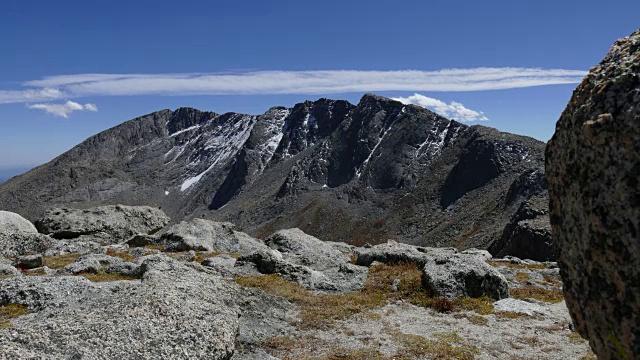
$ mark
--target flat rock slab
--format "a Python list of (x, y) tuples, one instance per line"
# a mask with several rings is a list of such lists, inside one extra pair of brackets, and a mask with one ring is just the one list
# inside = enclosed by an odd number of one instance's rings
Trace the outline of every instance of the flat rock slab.
[(150, 256), (142, 262), (143, 274), (141, 280), (100, 283), (92, 283), (82, 277), (19, 277), (0, 281), (0, 300), (3, 304), (18, 303), (29, 307), (31, 312), (13, 320), (11, 328), (0, 330), (0, 351), (5, 359), (44, 358), (48, 359), (163, 358), (185, 358), (228, 359), (232, 356), (238, 327), (238, 312), (233, 300), (238, 290), (234, 283), (208, 273), (203, 267), (184, 264), (163, 256)]
[(161, 209), (145, 206), (135, 206), (111, 205), (82, 210), (65, 208), (48, 210), (35, 224), (38, 230), (42, 233), (48, 234), (57, 239), (65, 239), (78, 238), (82, 236), (89, 240), (100, 240), (105, 242), (116, 243), (125, 241), (138, 234), (149, 234), (160, 230), (169, 222), (169, 218)]

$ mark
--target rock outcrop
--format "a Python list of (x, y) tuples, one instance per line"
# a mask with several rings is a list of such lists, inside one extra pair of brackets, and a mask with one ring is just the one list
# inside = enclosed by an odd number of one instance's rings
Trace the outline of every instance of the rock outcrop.
[(358, 290), (363, 284), (366, 279), (368, 268), (352, 264), (349, 254), (342, 253), (333, 246), (305, 233), (298, 229), (279, 230), (264, 241), (271, 249), (258, 251), (238, 259), (236, 272), (244, 273), (253, 269), (262, 274), (278, 274), (287, 279), (297, 282), (308, 289), (332, 293), (341, 293)]
[(630, 36), (617, 41), (600, 64), (593, 68), (576, 90), (557, 124), (555, 133), (546, 149), (546, 177), (549, 185), (551, 226), (559, 255), (558, 260), (564, 284), (564, 291), (568, 306), (578, 331), (589, 340), (591, 346), (600, 359), (635, 359), (640, 355), (640, 247), (640, 29)]
[(461, 297), (481, 297), (486, 296), (497, 300), (509, 297), (509, 287), (507, 281), (501, 273), (488, 264), (479, 256), (464, 254), (456, 254), (448, 256), (440, 256), (429, 259), (422, 270), (422, 284), (424, 288), (430, 290), (434, 295), (451, 299)]
[(186, 251), (190, 250), (203, 251), (210, 251), (230, 253), (245, 255), (249, 254), (261, 249), (263, 250), (268, 249), (262, 242), (243, 233), (235, 230), (235, 226), (230, 223), (223, 223), (200, 219), (194, 219), (187, 222), (182, 222), (172, 226), (161, 235), (159, 241), (164, 244), (167, 251)]
[(1, 330), (0, 351), (5, 359), (46, 358), (50, 359), (157, 358), (191, 358), (228, 359), (232, 356), (239, 326), (238, 309), (233, 303), (239, 289), (233, 283), (209, 274), (202, 268), (193, 267), (162, 256), (151, 256), (142, 262), (142, 280), (101, 283), (93, 283), (82, 277), (22, 277), (0, 280), (0, 305), (17, 304), (27, 306), (31, 312), (12, 321), (11, 330)]
[(54, 209), (47, 211), (43, 217), (36, 221), (36, 226), (41, 233), (48, 234), (57, 239), (67, 239), (85, 237), (111, 243), (117, 243), (128, 239), (135, 235), (152, 233), (161, 229), (169, 222), (169, 218), (159, 209), (146, 206), (133, 206), (117, 205), (113, 206), (105, 206), (88, 209)]
[(501, 236), (502, 237), (490, 245), (489, 250), (493, 256), (500, 258), (507, 256), (513, 256), (524, 259), (529, 259), (539, 261), (554, 261), (556, 257), (553, 246), (550, 223), (549, 224), (548, 198), (546, 197), (533, 197), (527, 201), (523, 201), (515, 214), (505, 228)]
[(0, 256), (5, 257), (13, 257), (21, 255), (32, 254), (43, 252), (52, 245), (51, 241), (52, 239), (47, 236), (38, 233), (35, 226), (30, 222), (21, 216), (17, 214), (5, 211), (0, 211)]

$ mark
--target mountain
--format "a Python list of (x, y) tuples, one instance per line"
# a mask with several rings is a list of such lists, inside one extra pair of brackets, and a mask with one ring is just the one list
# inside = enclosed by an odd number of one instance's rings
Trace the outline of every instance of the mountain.
[(252, 235), (263, 237), (279, 229), (295, 227), (324, 239), (358, 244), (386, 242), (390, 238), (417, 245), (469, 247), (486, 247), (500, 236), (522, 202), (534, 196), (547, 196), (543, 173), (545, 144), (532, 138), (505, 133), (483, 126), (470, 126), (446, 119), (426, 109), (367, 93), (356, 106), (345, 101), (324, 99), (297, 104), (291, 108), (275, 107), (261, 115), (219, 114), (188, 108), (160, 111), (134, 119), (93, 136), (54, 160), (0, 185), (0, 208), (35, 219), (52, 206), (88, 207), (105, 204), (143, 205), (159, 206), (175, 221), (197, 217), (234, 222)]

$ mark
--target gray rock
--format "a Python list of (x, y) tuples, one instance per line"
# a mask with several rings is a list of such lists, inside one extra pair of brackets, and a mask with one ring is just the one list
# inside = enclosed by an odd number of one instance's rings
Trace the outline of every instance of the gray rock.
[(276, 273), (290, 280), (295, 281), (309, 289), (328, 292), (347, 292), (359, 289), (366, 279), (368, 268), (351, 264), (349, 255), (342, 252), (335, 247), (305, 233), (298, 228), (277, 231), (264, 241), (271, 249), (259, 251), (238, 259), (238, 264), (241, 268), (247, 261), (255, 264), (258, 271), (264, 274), (271, 274)]
[(340, 293), (352, 291), (359, 289), (366, 279), (367, 272), (367, 268), (351, 264), (345, 262), (334, 267), (321, 267), (325, 270), (317, 270), (311, 267), (294, 263), (284, 260), (284, 257), (278, 250), (259, 251), (239, 258), (234, 269), (236, 274), (252, 274), (253, 270), (263, 274), (278, 274), (287, 279), (297, 282), (308, 289), (326, 292), (335, 292)]
[(350, 261), (350, 257), (337, 249), (333, 246), (305, 233), (299, 229), (293, 228), (294, 229), (281, 230), (271, 235), (265, 240), (265, 244), (271, 248), (280, 252), (284, 260), (293, 264), (307, 266), (315, 270), (321, 271), (337, 267)]
[(0, 232), (0, 256), (5, 257), (13, 257), (22, 255), (42, 253), (52, 246), (52, 239), (48, 236), (36, 233), (19, 233), (5, 234)]
[(166, 232), (162, 234), (161, 239), (165, 244), (165, 251), (181, 251), (192, 250), (201, 251), (235, 253), (246, 255), (259, 249), (264, 249), (267, 247), (258, 240), (251, 237), (244, 233), (240, 232), (234, 230), (234, 225), (229, 223), (223, 223), (200, 219), (194, 219), (187, 222), (182, 222), (178, 224), (171, 226)]
[(296, 318), (297, 313), (296, 306), (280, 297), (272, 296), (265, 293), (257, 289), (243, 288), (238, 296), (237, 304), (241, 310), (239, 335), (237, 341), (244, 345), (255, 346), (259, 346), (268, 339), (278, 336), (285, 336), (295, 332), (297, 330), (291, 320)]
[(79, 274), (84, 273), (97, 274), (104, 268), (108, 268), (115, 265), (120, 265), (124, 261), (120, 258), (107, 255), (89, 254), (90, 255), (85, 255), (79, 258), (72, 263), (66, 266), (58, 271), (59, 274)]
[(132, 247), (143, 247), (149, 245), (161, 245), (162, 243), (159, 237), (154, 235), (143, 234), (133, 235), (133, 237), (127, 241), (127, 244)]
[[(435, 256), (449, 256), (457, 253), (456, 248), (439, 248), (419, 247), (411, 245), (399, 243), (389, 239), (388, 243), (376, 245), (368, 248), (355, 248), (354, 251), (357, 265), (369, 266), (376, 261), (384, 264), (405, 263), (414, 263), (422, 267)], [(487, 255), (478, 255), (482, 257)]]
[(4, 234), (27, 233), (36, 233), (38, 232), (35, 226), (29, 221), (18, 214), (6, 211), (0, 211), (0, 233)]
[(496, 299), (500, 299), (509, 297), (508, 288), (508, 283), (504, 276), (497, 270), (488, 264), (480, 257), (471, 255), (455, 254), (454, 255), (442, 256), (431, 258), (427, 261), (422, 271), (422, 283), (424, 288), (429, 290), (436, 296), (440, 296), (449, 298), (466, 297), (478, 297), (487, 296)]
[(207, 258), (202, 261), (202, 265), (210, 267), (219, 268), (232, 269), (234, 266), (237, 260), (233, 257), (226, 254), (222, 254), (217, 256)]
[(112, 243), (122, 242), (138, 234), (147, 234), (155, 232), (161, 229), (169, 222), (169, 218), (159, 209), (146, 206), (140, 206), (109, 205), (84, 210), (76, 209), (54, 209), (47, 211), (43, 217), (36, 221), (36, 226), (41, 233), (51, 234), (53, 238), (62, 239), (77, 238), (81, 236), (89, 236), (94, 239), (99, 239), (105, 242)]
[(498, 301), (494, 303), (494, 310), (498, 312), (511, 312), (530, 316), (539, 315), (545, 315), (550, 312), (542, 306), (537, 304), (526, 301), (521, 300), (512, 298), (506, 298)]
[(51, 243), (51, 247), (46, 250), (43, 254), (46, 256), (55, 256), (67, 254), (96, 254), (103, 253), (107, 250), (97, 242), (89, 241), (81, 241), (74, 239), (70, 240), (53, 240)]
[(51, 246), (51, 239), (44, 235), (38, 233), (35, 226), (30, 222), (21, 216), (15, 213), (4, 211), (0, 211), (0, 257), (12, 257), (29, 254), (34, 254), (42, 252)]
[(460, 252), (462, 254), (470, 255), (474, 255), (484, 259), (485, 260), (491, 260), (493, 257), (489, 251), (485, 250), (476, 249), (472, 248), (473, 249), (467, 249)]
[(128, 251), (130, 255), (131, 255), (135, 258), (139, 258), (144, 256), (151, 255), (160, 254), (161, 252), (160, 250), (156, 249), (152, 249), (140, 247), (136, 247), (134, 248), (133, 248)]
[(239, 327), (238, 310), (234, 303), (238, 288), (235, 284), (207, 273), (203, 267), (190, 266), (163, 256), (152, 256), (142, 262), (143, 273), (142, 280), (93, 283), (82, 277), (22, 277), (0, 281), (0, 300), (4, 303), (17, 303), (27, 305), (33, 312), (12, 320), (12, 328), (0, 330), (0, 351), (5, 359), (43, 358), (50, 359), (76, 359), (132, 358), (141, 359), (172, 358), (229, 359), (234, 351), (234, 343)]
[(558, 261), (564, 283), (564, 293), (571, 315), (580, 334), (589, 340), (591, 347), (600, 359), (638, 358), (640, 348), (640, 205), (640, 29), (630, 36), (616, 41), (602, 62), (593, 68), (577, 88), (557, 124), (555, 133), (546, 148), (546, 176), (549, 186), (550, 200), (550, 216), (554, 241), (559, 252)]
[(26, 269), (32, 269), (44, 266), (43, 265), (43, 256), (38, 254), (39, 255), (30, 255), (20, 256), (16, 258), (15, 262), (15, 266), (19, 268)]
[(0, 276), (17, 276), (21, 275), (21, 272), (13, 266), (12, 266), (8, 264), (0, 264)]

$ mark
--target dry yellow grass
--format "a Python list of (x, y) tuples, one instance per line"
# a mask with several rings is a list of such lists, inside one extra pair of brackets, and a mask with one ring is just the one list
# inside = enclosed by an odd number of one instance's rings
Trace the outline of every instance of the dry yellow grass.
[(26, 306), (19, 304), (9, 304), (4, 306), (0, 307), (0, 329), (3, 329), (11, 327), (11, 321), (16, 318), (29, 312), (29, 310)]
[(395, 338), (401, 345), (397, 352), (392, 359), (404, 360), (425, 358), (440, 359), (447, 359), (470, 360), (480, 353), (476, 346), (465, 344), (462, 338), (456, 333), (451, 332), (447, 333), (438, 333), (432, 334), (432, 339), (412, 334), (408, 334), (396, 333)]
[(519, 299), (523, 299), (532, 298), (540, 301), (552, 303), (557, 303), (563, 301), (564, 299), (563, 293), (561, 289), (556, 288), (550, 289), (528, 285), (523, 287), (510, 289), (510, 293), (511, 297)]
[(127, 262), (130, 262), (134, 260), (134, 256), (133, 256), (126, 251), (119, 251), (115, 249), (111, 248), (110, 248), (106, 250), (106, 255), (112, 256), (114, 257), (118, 257)]
[(471, 323), (475, 325), (487, 326), (488, 324), (488, 319), (482, 316), (471, 313), (459, 313), (454, 315), (455, 318), (465, 318)]
[(145, 245), (144, 248), (151, 249), (159, 250), (160, 251), (164, 251), (165, 249), (164, 245), (160, 245), (148, 244), (149, 245)]
[[(276, 275), (241, 276), (236, 278), (236, 282), (241, 286), (259, 288), (267, 293), (285, 298), (300, 305), (301, 328), (323, 328), (331, 325), (334, 321), (344, 319), (354, 314), (369, 311), (383, 306), (390, 302), (401, 299), (405, 299), (417, 306), (428, 307), (440, 312), (448, 312), (465, 310), (483, 314), (493, 313), (492, 299), (486, 298), (461, 298), (453, 300), (436, 297), (432, 297), (430, 293), (422, 289), (421, 280), (421, 272), (415, 264), (376, 265), (370, 268), (368, 277), (362, 289), (350, 293), (334, 295), (316, 294), (308, 291), (298, 284), (284, 279)], [(392, 285), (395, 279), (400, 279), (395, 292)]]
[(515, 281), (521, 283), (526, 283), (529, 279), (529, 274), (525, 272), (521, 271), (517, 271), (515, 277)]
[(66, 255), (48, 256), (44, 256), (44, 266), (46, 266), (53, 269), (57, 269), (62, 268), (72, 263), (83, 255), (79, 254), (64, 254)]
[(570, 342), (575, 343), (583, 343), (587, 341), (587, 340), (582, 337), (577, 331), (572, 331), (572, 332), (568, 334), (568, 335)]
[(35, 268), (37, 269), (32, 269), (23, 271), (23, 274), (29, 276), (42, 276), (46, 275), (44, 268)]
[(93, 282), (109, 282), (113, 281), (132, 280), (137, 279), (132, 276), (117, 274), (113, 274), (100, 272), (97, 274), (92, 274), (84, 273), (79, 275), (82, 276)]

